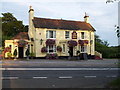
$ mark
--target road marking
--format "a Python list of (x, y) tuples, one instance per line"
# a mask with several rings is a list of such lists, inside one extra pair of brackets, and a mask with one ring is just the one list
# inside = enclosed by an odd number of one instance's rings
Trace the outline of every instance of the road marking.
[(120, 68), (0, 68), (0, 70), (120, 70)]
[(20, 77), (1, 77), (1, 79), (18, 79)]
[(58, 78), (63, 79), (69, 79), (73, 77), (71, 76), (61, 76)]
[(108, 77), (118, 77), (115, 75), (111, 76), (105, 76)]
[(86, 78), (95, 78), (97, 76), (83, 76)]
[(32, 77), (35, 79), (46, 79), (48, 77)]

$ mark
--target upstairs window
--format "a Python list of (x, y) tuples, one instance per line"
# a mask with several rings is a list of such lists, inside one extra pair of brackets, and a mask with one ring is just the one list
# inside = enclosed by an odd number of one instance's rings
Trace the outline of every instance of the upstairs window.
[(69, 39), (70, 37), (69, 31), (65, 31), (65, 39)]
[(81, 39), (85, 39), (85, 33), (83, 32), (81, 32)]
[(56, 31), (46, 31), (46, 38), (56, 38)]

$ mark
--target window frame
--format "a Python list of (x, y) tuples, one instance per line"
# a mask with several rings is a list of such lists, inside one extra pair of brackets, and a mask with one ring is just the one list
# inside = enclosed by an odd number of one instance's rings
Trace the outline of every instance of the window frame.
[[(56, 45), (55, 45), (48, 45), (47, 48), (47, 53), (52, 53), (56, 53)], [(51, 46), (52, 46), (52, 49), (51, 50), (53, 50), (53, 52), (50, 52), (50, 49)]]
[(62, 47), (62, 52), (65, 53), (66, 49), (65, 51), (66, 47), (65, 49), (65, 44), (63, 44)]
[[(46, 32), (46, 38), (49, 39), (56, 39), (56, 31), (48, 30)], [(54, 32), (53, 33), (52, 37), (50, 37), (50, 32)]]
[(65, 39), (70, 39), (70, 31), (65, 31)]
[(81, 32), (81, 39), (85, 39), (85, 32)]
[(80, 46), (80, 52), (83, 53), (87, 53), (87, 46), (85, 44), (84, 46)]

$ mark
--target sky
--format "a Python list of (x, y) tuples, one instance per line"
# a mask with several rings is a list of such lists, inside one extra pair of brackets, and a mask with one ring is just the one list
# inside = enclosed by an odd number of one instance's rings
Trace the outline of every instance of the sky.
[(118, 39), (116, 35), (115, 28), (115, 27), (113, 26), (118, 25), (118, 2), (110, 3), (106, 4), (106, 0), (2, 0), (0, 6), (1, 10), (0, 11), (3, 13), (9, 12), (13, 14), (17, 19), (23, 21), (24, 24), (27, 25), (28, 25), (29, 20), (28, 18), (29, 14), (28, 13), (30, 4), (32, 6), (35, 12), (34, 11), (34, 16), (37, 17), (45, 18), (58, 19), (71, 20), (80, 21), (84, 21), (84, 18), (85, 12), (89, 15), (90, 19), (90, 24), (94, 27), (96, 31), (95, 33), (100, 36), (100, 39), (107, 41), (110, 45), (111, 46), (117, 46), (118, 44)]

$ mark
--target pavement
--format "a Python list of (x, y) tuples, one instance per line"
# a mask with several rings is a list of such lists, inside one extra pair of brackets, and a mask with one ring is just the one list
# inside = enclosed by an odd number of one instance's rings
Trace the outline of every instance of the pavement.
[(32, 59), (28, 60), (2, 60), (0, 63), (1, 66), (6, 68), (9, 67), (13, 68), (14, 67), (24, 67), (22, 68), (26, 67), (24, 68), (30, 67), (34, 68), (35, 66), (35, 68), (44, 67), (82, 67), (80, 68), (85, 67), (99, 67), (97, 68), (103, 67), (101, 68), (108, 67), (118, 67), (118, 60), (116, 59), (111, 59), (95, 60), (54, 60), (38, 59)]

